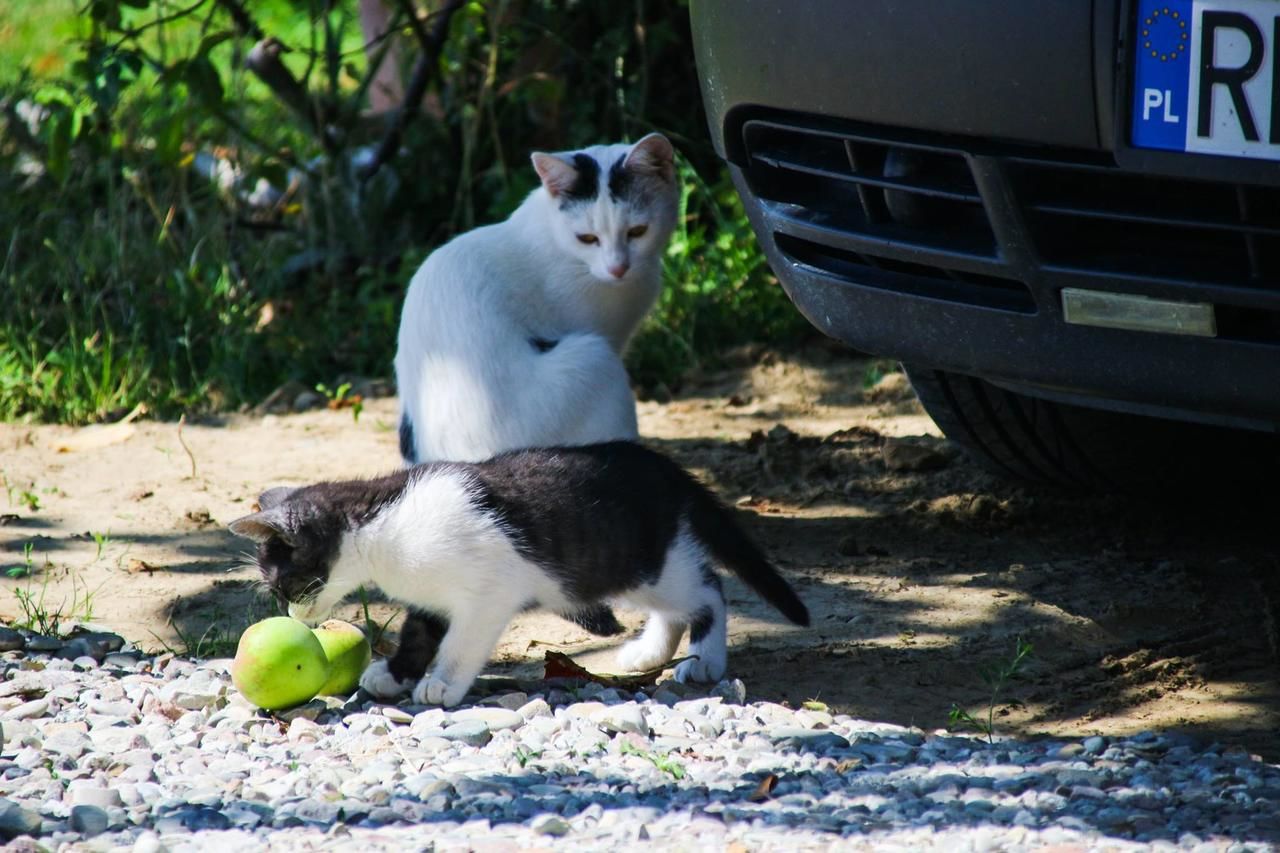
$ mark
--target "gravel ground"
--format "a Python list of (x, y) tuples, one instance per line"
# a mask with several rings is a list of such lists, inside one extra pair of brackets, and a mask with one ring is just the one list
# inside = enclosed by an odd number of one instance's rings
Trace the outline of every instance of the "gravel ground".
[(1123, 738), (1003, 740), (924, 731), (750, 700), (741, 681), (723, 682), (708, 692), (666, 682), (637, 695), (593, 684), (482, 679), (463, 707), (450, 709), (382, 705), (359, 693), (348, 701), (319, 700), (272, 718), (254, 709), (231, 687), (228, 662), (142, 656), (109, 635), (92, 634), (58, 644), (0, 633), (0, 646), (26, 645), (2, 654), (0, 691), (0, 837), (13, 849), (115, 850), (512, 849), (528, 848), (722, 850), (904, 849), (1011, 850), (1056, 845), (1061, 849), (1271, 850), (1280, 843), (1280, 769), (1246, 753), (1156, 732)]

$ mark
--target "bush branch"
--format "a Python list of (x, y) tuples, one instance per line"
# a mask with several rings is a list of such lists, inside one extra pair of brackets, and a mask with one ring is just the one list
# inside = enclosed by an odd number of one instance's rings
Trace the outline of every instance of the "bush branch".
[[(448, 0), (433, 16), (433, 26), (429, 32), (424, 31), (413, 10), (409, 9), (411, 25), (422, 47), (422, 54), (415, 66), (402, 104), (390, 128), (380, 144), (372, 159), (360, 173), (361, 181), (368, 181), (392, 158), (399, 147), (404, 130), (417, 112), (428, 85), (438, 70), (440, 54), (448, 34), (450, 22), (455, 12), (464, 5), (465, 0)], [(399, 0), (402, 9), (410, 0)]]

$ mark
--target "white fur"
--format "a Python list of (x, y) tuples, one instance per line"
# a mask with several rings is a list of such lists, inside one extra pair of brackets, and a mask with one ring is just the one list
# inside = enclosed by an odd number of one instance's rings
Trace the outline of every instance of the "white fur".
[[(562, 206), (545, 185), (536, 189), (506, 221), (464, 233), (431, 254), (411, 279), (402, 314), (395, 364), (401, 407), (413, 424), (417, 461), (479, 461), (508, 450), (533, 446), (584, 444), (637, 437), (635, 404), (621, 355), (638, 324), (660, 292), (662, 252), (674, 226), (676, 191), (673, 181), (668, 195), (643, 210), (611, 202), (603, 185), (595, 202)], [(587, 149), (602, 165), (602, 185), (609, 165), (633, 147), (618, 145)], [(540, 352), (530, 344), (531, 337), (558, 342), (549, 352)], [(583, 245), (576, 234), (596, 234), (598, 245)], [(643, 223), (646, 234), (628, 239), (627, 230)], [(627, 269), (620, 279), (608, 270)]]
[(369, 693), (375, 696), (385, 698), (396, 696), (409, 691), (415, 685), (411, 680), (401, 681), (391, 674), (387, 659), (380, 659), (370, 664), (360, 678), (359, 685)]
[(702, 641), (690, 643), (689, 654), (698, 658), (677, 665), (675, 676), (678, 681), (718, 681), (724, 674), (728, 662), (724, 598), (716, 588), (707, 586), (702, 577), (702, 567), (708, 563), (707, 553), (686, 524), (682, 525), (668, 552), (661, 575), (656, 583), (642, 587), (620, 598), (617, 603), (623, 606), (651, 611), (642, 636), (628, 643), (618, 652), (618, 665), (625, 670), (645, 671), (672, 659), (691, 617), (704, 605), (712, 608), (713, 623), (710, 631)]
[[(555, 579), (519, 554), (495, 517), (473, 508), (471, 483), (463, 472), (431, 471), (412, 482), (400, 499), (367, 525), (345, 536), (325, 587), (309, 606), (290, 605), (290, 614), (310, 623), (321, 621), (348, 592), (363, 584), (375, 584), (392, 599), (445, 616), (450, 622), (431, 669), (412, 688), (415, 703), (454, 706), (464, 697), (512, 618), (531, 602), (549, 611), (565, 613), (573, 606)], [(716, 618), (708, 636), (689, 650), (701, 657), (676, 668), (679, 680), (718, 680), (725, 671), (724, 603), (716, 589), (705, 584), (701, 573), (707, 554), (684, 524), (670, 548), (658, 579), (609, 603), (650, 610), (650, 619), (642, 636), (623, 647), (618, 660), (626, 669), (647, 670), (671, 659), (692, 615), (703, 605), (712, 605)], [(368, 667), (360, 686), (384, 699), (404, 692), (410, 685), (393, 677), (384, 661)]]

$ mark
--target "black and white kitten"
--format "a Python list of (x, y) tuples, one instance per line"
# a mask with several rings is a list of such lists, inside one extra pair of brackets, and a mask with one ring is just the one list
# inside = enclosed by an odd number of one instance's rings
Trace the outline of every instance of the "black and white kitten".
[(533, 607), (551, 610), (602, 636), (622, 632), (609, 606), (617, 604), (650, 611), (643, 634), (622, 647), (617, 663), (626, 671), (648, 670), (672, 658), (687, 628), (692, 659), (676, 667), (677, 680), (717, 681), (726, 669), (726, 607), (715, 565), (731, 570), (794, 623), (809, 625), (807, 608), (713, 494), (667, 457), (627, 441), (588, 446), (514, 451), (480, 463), (429, 462), (381, 478), (271, 489), (259, 498), (260, 511), (230, 523), (230, 531), (259, 542), (257, 561), (266, 583), (296, 618), (314, 624), (357, 587), (371, 583), (410, 608), (395, 657), (371, 665), (360, 682), (372, 694), (387, 698), (413, 687), (414, 702), (452, 706), (462, 699), (489, 658), (503, 630), (517, 613)]

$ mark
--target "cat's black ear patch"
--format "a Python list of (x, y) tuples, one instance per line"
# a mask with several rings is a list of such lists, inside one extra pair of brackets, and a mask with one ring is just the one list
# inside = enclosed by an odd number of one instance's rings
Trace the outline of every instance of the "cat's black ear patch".
[(534, 167), (550, 195), (556, 198), (564, 196), (565, 200), (587, 201), (595, 198), (598, 194), (599, 172), (599, 164), (590, 156), (580, 152), (569, 156), (536, 152), (531, 155)]
[(235, 535), (247, 538), (259, 543), (264, 543), (277, 536), (288, 541), (287, 528), (283, 514), (275, 509), (271, 509), (249, 515), (231, 522), (228, 526), (229, 530)]
[(625, 159), (625, 169), (636, 174), (657, 176), (667, 181), (674, 181), (674, 150), (669, 140), (660, 133), (650, 133), (634, 144)]

